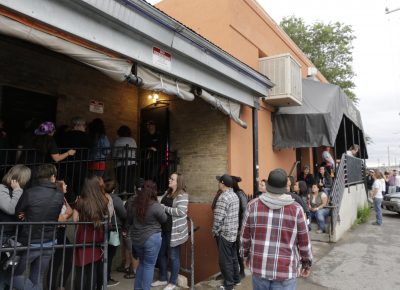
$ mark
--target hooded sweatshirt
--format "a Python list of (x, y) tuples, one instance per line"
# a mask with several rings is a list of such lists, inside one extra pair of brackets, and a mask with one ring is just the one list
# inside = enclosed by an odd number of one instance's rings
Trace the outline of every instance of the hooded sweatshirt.
[(267, 192), (262, 194), (259, 197), (260, 201), (271, 209), (279, 209), (283, 207), (284, 206), (289, 205), (295, 202), (295, 201), (290, 195), (286, 194), (274, 194)]

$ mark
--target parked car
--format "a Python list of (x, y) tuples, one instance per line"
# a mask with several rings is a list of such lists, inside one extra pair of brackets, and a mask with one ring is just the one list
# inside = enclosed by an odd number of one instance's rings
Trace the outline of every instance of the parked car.
[(382, 207), (390, 211), (396, 212), (400, 214), (400, 192), (395, 192), (397, 193), (393, 193), (385, 195), (383, 200), (382, 203)]

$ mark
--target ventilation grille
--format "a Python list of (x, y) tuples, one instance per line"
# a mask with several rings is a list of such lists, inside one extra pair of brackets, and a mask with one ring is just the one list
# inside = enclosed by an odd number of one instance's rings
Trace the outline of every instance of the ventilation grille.
[(273, 105), (284, 106), (301, 105), (302, 101), (302, 90), (301, 67), (289, 54), (260, 58), (259, 61), (259, 66), (260, 72), (268, 77), (275, 85), (272, 89), (270, 94), (266, 101), (272, 103)]

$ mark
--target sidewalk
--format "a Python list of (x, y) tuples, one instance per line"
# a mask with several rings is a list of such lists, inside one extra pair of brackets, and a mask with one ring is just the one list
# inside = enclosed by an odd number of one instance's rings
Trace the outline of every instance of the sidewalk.
[[(306, 279), (298, 278), (297, 287), (298, 290), (337, 289), (355, 290), (360, 289), (382, 290), (391, 289), (400, 289), (400, 266), (400, 215), (398, 214), (383, 210), (383, 226), (374, 226), (370, 224), (374, 219), (375, 213), (371, 212), (371, 221), (365, 224), (359, 225), (347, 232), (339, 242), (336, 243), (312, 242), (314, 260), (311, 276)], [(119, 285), (108, 289), (133, 289), (133, 280), (125, 280), (120, 273), (113, 273), (113, 278), (121, 282)], [(217, 289), (217, 286), (221, 285), (221, 281), (215, 280), (210, 281), (203, 281), (195, 286), (195, 290), (202, 290)], [(246, 272), (246, 278), (242, 280), (241, 285), (234, 288), (237, 290), (251, 290), (252, 286), (250, 273)], [(154, 290), (161, 290), (163, 287), (151, 289)]]

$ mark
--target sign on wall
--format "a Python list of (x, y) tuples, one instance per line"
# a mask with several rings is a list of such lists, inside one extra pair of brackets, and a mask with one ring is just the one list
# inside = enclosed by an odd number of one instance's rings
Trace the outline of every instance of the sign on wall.
[(93, 100), (90, 100), (89, 109), (90, 112), (98, 113), (99, 114), (103, 114), (104, 112), (104, 103), (96, 100), (91, 99)]
[(153, 47), (153, 59), (152, 57), (153, 63), (154, 65), (168, 71), (172, 70), (171, 69), (172, 59), (172, 55), (168, 52), (161, 49), (157, 47)]

